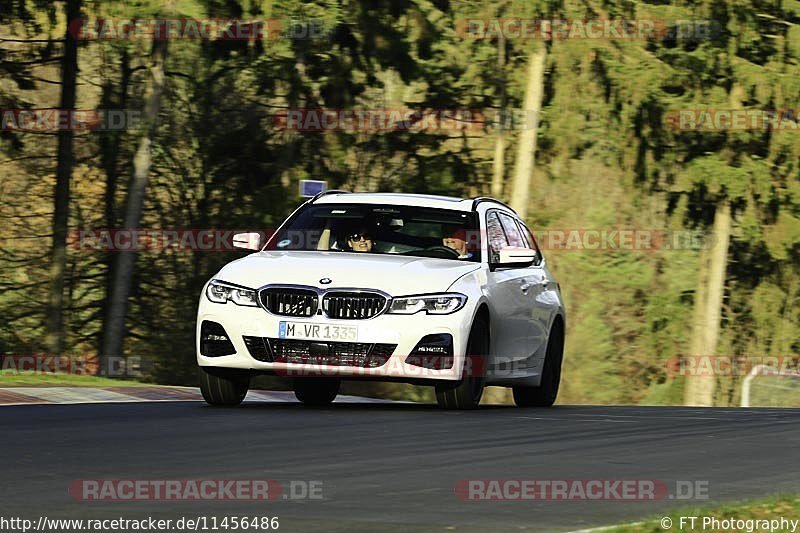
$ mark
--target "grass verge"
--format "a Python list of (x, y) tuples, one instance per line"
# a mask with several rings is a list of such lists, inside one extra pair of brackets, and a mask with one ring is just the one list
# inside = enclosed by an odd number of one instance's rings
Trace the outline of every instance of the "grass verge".
[(132, 380), (112, 379), (94, 376), (63, 373), (44, 373), (33, 371), (25, 371), (6, 369), (0, 371), (0, 388), (7, 387), (51, 387), (55, 386), (72, 387), (112, 387), (141, 386), (146, 384)]
[[(706, 506), (681, 508), (660, 516), (647, 519), (639, 523), (616, 526), (603, 530), (616, 533), (682, 531), (747, 532), (800, 532), (800, 495), (777, 495), (761, 500), (735, 502)], [(781, 527), (780, 521), (783, 517), (789, 526)], [(703, 522), (711, 518), (718, 519), (716, 523)], [(693, 528), (689, 517), (696, 517)], [(792, 520), (796, 521), (797, 530), (792, 528)], [(778, 527), (773, 529), (774, 521), (778, 522)]]

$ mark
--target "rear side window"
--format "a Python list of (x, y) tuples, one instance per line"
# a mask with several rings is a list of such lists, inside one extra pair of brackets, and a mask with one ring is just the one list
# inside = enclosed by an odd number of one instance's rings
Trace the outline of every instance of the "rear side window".
[(505, 213), (500, 212), (497, 213), (499, 217), (508, 242), (510, 246), (529, 248), (522, 235), (522, 234), (513, 217)]
[(490, 262), (497, 262), (499, 259), (499, 250), (504, 247), (508, 246), (508, 241), (505, 233), (496, 212), (492, 211), (487, 216), (487, 239), (489, 248)]

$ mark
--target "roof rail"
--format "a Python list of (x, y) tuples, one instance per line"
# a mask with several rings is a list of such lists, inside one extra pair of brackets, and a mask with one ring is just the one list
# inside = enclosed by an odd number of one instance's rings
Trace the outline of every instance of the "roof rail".
[(472, 210), (475, 211), (480, 203), (487, 202), (491, 202), (499, 204), (507, 208), (516, 214), (517, 214), (515, 210), (505, 203), (496, 199), (488, 197), (474, 197), (472, 205)]
[(317, 194), (312, 198), (309, 200), (309, 204), (314, 202), (321, 197), (326, 195), (331, 194), (350, 193), (350, 191), (334, 189), (330, 190), (323, 191)]

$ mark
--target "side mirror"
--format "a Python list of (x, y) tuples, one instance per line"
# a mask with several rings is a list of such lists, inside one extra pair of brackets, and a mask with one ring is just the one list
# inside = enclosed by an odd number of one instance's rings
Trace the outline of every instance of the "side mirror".
[(233, 235), (233, 244), (234, 248), (256, 251), (260, 250), (261, 233), (255, 232), (247, 232), (245, 233), (237, 233)]
[(537, 258), (537, 254), (536, 250), (522, 247), (515, 247), (511, 246), (500, 249), (498, 256), (498, 261), (491, 266), (497, 267), (520, 267), (529, 266), (534, 263)]

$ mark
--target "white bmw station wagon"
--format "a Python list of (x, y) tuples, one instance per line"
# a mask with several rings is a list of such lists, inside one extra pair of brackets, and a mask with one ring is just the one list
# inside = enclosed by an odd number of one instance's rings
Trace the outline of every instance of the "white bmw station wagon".
[(559, 285), (549, 270), (531, 231), (509, 206), (489, 198), (464, 199), (427, 195), (326, 191), (303, 203), (263, 245), (258, 244), (258, 234), (236, 234), (233, 244), (256, 252), (226, 265), (207, 283), (200, 298), (197, 322), (197, 354), (202, 395), (210, 405), (237, 406), (245, 398), (252, 375), (269, 374), (291, 377), (297, 399), (310, 406), (333, 403), (343, 379), (388, 380), (435, 386), (437, 402), (444, 408), (476, 408), (486, 385), (511, 387), (518, 406), (551, 406), (559, 389), (565, 330), (565, 313)]

